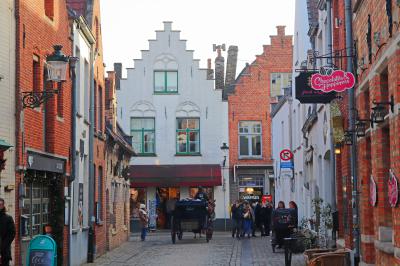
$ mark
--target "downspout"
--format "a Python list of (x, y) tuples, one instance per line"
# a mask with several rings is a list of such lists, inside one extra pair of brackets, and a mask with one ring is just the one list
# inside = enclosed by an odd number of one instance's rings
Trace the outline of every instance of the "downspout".
[(90, 81), (91, 79), (90, 88), (90, 97), (89, 118), (90, 122), (89, 129), (89, 209), (88, 222), (89, 226), (88, 247), (88, 251), (87, 262), (91, 264), (94, 260), (95, 243), (94, 234), (94, 223), (95, 219), (94, 214), (94, 194), (95, 190), (94, 185), (95, 185), (94, 180), (94, 88), (94, 63), (95, 61), (94, 46), (95, 45), (91, 44), (90, 61), (91, 70), (90, 71)]
[[(358, 188), (357, 165), (357, 149), (356, 151), (357, 140), (356, 136), (354, 132), (355, 128), (355, 89), (354, 87), (348, 90), (349, 100), (349, 131), (352, 132), (352, 140), (350, 161), (351, 165), (351, 174), (353, 178), (352, 197), (353, 229), (353, 235), (355, 242), (355, 261), (357, 266), (360, 259), (360, 244), (359, 221), (359, 199)], [(353, 60), (351, 59), (353, 55), (353, 49), (352, 26), (352, 5), (351, 0), (345, 0), (345, 15), (346, 37), (346, 55), (349, 60), (347, 60), (347, 71), (353, 73)]]

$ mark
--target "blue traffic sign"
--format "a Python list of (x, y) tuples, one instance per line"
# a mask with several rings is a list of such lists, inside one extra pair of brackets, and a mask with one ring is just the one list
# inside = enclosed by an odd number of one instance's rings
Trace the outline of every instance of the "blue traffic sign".
[(293, 169), (294, 167), (293, 162), (280, 162), (280, 168), (288, 168)]

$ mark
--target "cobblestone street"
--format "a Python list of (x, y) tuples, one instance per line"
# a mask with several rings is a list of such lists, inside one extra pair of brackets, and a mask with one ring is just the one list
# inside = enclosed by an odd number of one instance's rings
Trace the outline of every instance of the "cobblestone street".
[[(95, 263), (86, 265), (191, 265), (263, 265), (280, 266), (284, 265), (284, 251), (279, 249), (277, 253), (272, 253), (269, 237), (259, 237), (248, 239), (237, 240), (232, 238), (229, 233), (218, 232), (214, 234), (214, 238), (207, 244), (204, 238), (193, 239), (193, 234), (189, 233), (184, 234), (183, 239), (174, 245), (171, 242), (170, 234), (166, 232), (149, 233), (145, 242), (139, 241), (139, 236), (135, 235), (131, 236), (131, 241), (122, 245), (118, 248), (97, 259)], [(303, 266), (304, 262), (302, 254), (294, 254), (292, 260), (292, 266)]]

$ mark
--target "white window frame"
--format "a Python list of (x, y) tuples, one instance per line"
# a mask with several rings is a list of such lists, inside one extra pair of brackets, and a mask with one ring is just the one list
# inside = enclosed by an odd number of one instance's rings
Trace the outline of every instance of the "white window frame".
[[(249, 158), (254, 159), (252, 158), (260, 159), (262, 158), (263, 150), (263, 140), (262, 127), (262, 123), (261, 121), (247, 120), (240, 120), (238, 124), (238, 151), (239, 159), (244, 159)], [(248, 145), (249, 154), (247, 155), (241, 155), (240, 150), (240, 137), (243, 136), (260, 136), (260, 155), (253, 155), (252, 152), (252, 138), (249, 138)], [(248, 122), (256, 124), (257, 122), (260, 126), (260, 133), (241, 133), (240, 130), (241, 126), (240, 125), (241, 122)]]

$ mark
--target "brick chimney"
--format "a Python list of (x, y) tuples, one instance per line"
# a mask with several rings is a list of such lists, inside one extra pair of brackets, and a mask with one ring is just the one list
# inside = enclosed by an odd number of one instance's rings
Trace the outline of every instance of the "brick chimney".
[(276, 26), (277, 30), (277, 35), (280, 36), (285, 36), (285, 30), (286, 26), (282, 26), (282, 25), (280, 26)]
[(214, 49), (212, 50), (217, 51), (217, 56), (215, 59), (215, 89), (219, 89), (223, 90), (225, 85), (224, 81), (225, 63), (224, 57), (221, 54), (221, 50), (224, 50), (225, 52), (225, 45), (215, 45), (214, 43), (213, 48)]
[(120, 80), (122, 77), (122, 63), (114, 63), (115, 79), (115, 86), (118, 91), (120, 88)]
[(238, 51), (238, 47), (236, 46), (229, 46), (228, 52), (227, 63), (225, 81), (225, 85), (228, 86), (234, 83), (235, 82), (236, 74), (237, 61)]

